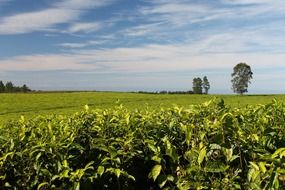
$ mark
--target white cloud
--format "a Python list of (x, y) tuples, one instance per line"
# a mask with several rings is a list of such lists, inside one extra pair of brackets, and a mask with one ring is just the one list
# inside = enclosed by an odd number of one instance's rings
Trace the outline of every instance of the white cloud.
[(67, 9), (89, 9), (95, 7), (99, 7), (107, 5), (113, 2), (115, 0), (62, 0), (56, 4), (57, 7)]
[[(251, 18), (255, 18), (252, 16), (273, 16), (277, 14), (284, 14), (285, 8), (285, 1), (281, 0), (220, 0), (220, 4), (218, 1), (214, 3), (219, 3), (219, 6), (209, 3), (208, 4), (196, 2), (191, 2), (183, 0), (170, 1), (166, 0), (148, 1), (149, 5), (140, 8), (139, 13), (146, 17), (147, 20), (161, 22), (169, 22), (170, 25), (181, 26), (190, 25), (194, 23), (202, 23), (210, 21), (223, 20), (223, 21), (228, 20), (228, 21), (242, 18), (246, 19)], [(225, 5), (242, 5), (240, 6), (223, 6)]]
[(86, 42), (80, 43), (62, 43), (57, 45), (63, 47), (68, 48), (82, 48), (94, 45), (101, 45), (106, 43), (107, 42), (109, 41), (107, 40), (91, 40)]
[(87, 46), (87, 44), (81, 43), (61, 43), (63, 44), (59, 44), (59, 46), (67, 48), (82, 48)]
[(211, 14), (212, 10), (209, 6), (205, 5), (201, 5), (187, 2), (178, 1), (172, 2), (158, 3), (154, 1), (152, 5), (151, 6), (143, 7), (138, 12), (147, 17), (148, 17), (147, 20), (160, 22), (164, 22), (172, 24), (179, 26), (187, 24), (193, 23), (193, 21), (197, 19), (205, 16)]
[(266, 4), (277, 3), (275, 2), (279, 3), (283, 1), (276, 0), (272, 1), (273, 0), (222, 0), (222, 2), (231, 4), (242, 5), (258, 4)]
[(157, 33), (161, 28), (159, 27), (163, 27), (163, 23), (155, 23), (151, 24), (144, 24), (137, 26), (128, 28), (120, 32), (123, 34), (123, 35), (136, 37), (141, 36), (145, 36), (151, 34)]
[(48, 54), (46, 55), (37, 55), (23, 56), (19, 56), (12, 58), (8, 59), (0, 60), (0, 70), (5, 71), (43, 71), (64, 70), (82, 70), (95, 69), (98, 67), (95, 65), (83, 63), (78, 60), (73, 60), (72, 55), (66, 54)]
[(145, 14), (160, 14), (171, 13), (175, 13), (188, 12), (189, 14), (198, 13), (203, 13), (208, 10), (207, 6), (204, 5), (204, 6), (198, 4), (186, 3), (173, 2), (173, 3), (155, 4), (154, 6), (147, 8), (142, 9), (142, 13)]
[[(54, 26), (61, 23), (69, 23), (74, 21), (78, 19), (82, 13), (88, 9), (100, 6), (106, 5), (112, 1), (108, 0), (100, 0), (102, 1), (94, 0), (66, 0), (55, 3), (51, 8), (49, 8), (42, 10), (24, 13), (21, 13), (10, 16), (4, 17), (0, 19), (0, 34), (18, 34), (27, 33), (35, 31), (48, 30), (53, 29)], [(96, 27), (99, 27), (94, 23), (87, 23), (83, 24), (77, 24), (70, 29), (77, 32), (82, 30), (87, 31), (95, 30)]]
[(98, 30), (102, 27), (102, 23), (98, 22), (90, 22), (88, 23), (73, 23), (69, 29), (67, 31), (71, 33), (75, 33), (80, 32), (88, 33), (93, 32)]
[[(247, 48), (246, 43), (252, 39), (262, 42), (263, 36), (257, 35), (253, 38), (254, 31), (259, 28), (253, 28), (252, 31), (243, 32), (239, 31), (217, 34), (213, 34), (202, 40), (185, 42), (186, 43), (164, 45), (152, 44), (138, 47), (128, 48), (116, 48), (102, 49), (80, 50), (62, 54), (56, 54), (21, 56), (14, 57), (0, 60), (0, 69), (2, 72), (15, 71), (45, 71), (66, 70), (78, 73), (92, 73), (96, 76), (104, 76), (106, 74), (112, 74), (112, 76), (102, 80), (101, 84), (108, 90), (113, 89), (127, 89), (134, 88), (138, 90), (143, 89), (148, 87), (153, 89), (162, 88), (181, 88), (191, 82), (191, 77), (207, 75), (215, 92), (225, 92), (230, 93), (230, 74), (234, 66), (240, 62), (246, 62), (251, 66), (254, 73), (254, 78), (252, 86), (258, 89), (263, 89), (263, 81), (268, 85), (272, 85), (277, 78), (283, 74), (271, 69), (272, 68), (279, 68), (280, 71), (285, 69), (283, 61), (285, 58), (285, 53), (255, 53), (248, 51), (242, 51)], [(71, 43), (66, 43), (64, 47), (76, 48), (80, 48), (89, 44), (102, 43), (99, 41), (88, 41), (81, 44)], [(189, 77), (184, 78), (178, 75), (181, 72), (189, 72)], [(165, 73), (171, 73), (170, 76), (162, 76), (157, 73)], [(175, 86), (176, 82), (185, 82), (179, 87)], [(265, 41), (263, 45), (272, 45), (270, 41)], [(114, 74), (124, 77), (120, 79), (113, 76)], [(140, 79), (136, 76), (142, 76)], [(141, 86), (137, 85), (141, 82)], [(132, 80), (132, 83), (127, 82)], [(206, 72), (211, 71), (211, 73)]]
[(69, 22), (77, 18), (79, 12), (75, 10), (61, 9), (56, 9), (52, 8), (54, 9), (49, 9), (41, 11), (29, 13), (25, 13), (14, 15), (15, 16), (6, 17), (0, 20), (0, 34), (15, 34), (28, 33), (28, 32), (44, 30), (49, 28), (52, 26), (60, 23)]
[(242, 0), (238, 1), (232, 0), (222, 0), (211, 3), (205, 3), (193, 2), (185, 0), (164, 0), (146, 1), (146, 6), (139, 7), (137, 14), (137, 19), (145, 21), (120, 31), (119, 34), (136, 42), (137, 39), (146, 39), (156, 43), (160, 42), (167, 43), (191, 43), (194, 50), (197, 46), (196, 52), (223, 53), (265, 52), (269, 53), (278, 51), (281, 52), (285, 47), (285, 39), (282, 35), (285, 31), (284, 25), (280, 19), (285, 16), (285, 1), (278, 0), (274, 1), (266, 0)]
[(86, 43), (89, 45), (101, 45), (106, 43), (110, 40), (105, 39), (103, 40), (91, 40)]
[(4, 60), (0, 60), (0, 70), (5, 71), (13, 71), (60, 70), (77, 70), (85, 71), (126, 73), (139, 72), (145, 73), (150, 72), (171, 72), (191, 70), (201, 70), (205, 69), (209, 70), (230, 69), (239, 62), (246, 62), (254, 68), (260, 68), (283, 67), (283, 60), (285, 59), (285, 55), (281, 53), (271, 54), (246, 53), (242, 54), (228, 53), (211, 54), (205, 53), (195, 53), (195, 51), (199, 51), (199, 45), (185, 44), (178, 45), (150, 45), (134, 48), (122, 48), (95, 50), (83, 50), (72, 53), (60, 54), (36, 55), (16, 57)]

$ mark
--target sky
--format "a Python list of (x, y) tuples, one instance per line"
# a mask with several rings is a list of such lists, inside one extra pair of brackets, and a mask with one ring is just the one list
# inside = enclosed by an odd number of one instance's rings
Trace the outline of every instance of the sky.
[(252, 67), (253, 79), (248, 89), (249, 93), (285, 93), (285, 0), (280, 0), (0, 0), (0, 81), (11, 81), (17, 85), (27, 84), (31, 88), (37, 90), (91, 90), (114, 91), (128, 91), (191, 90), (193, 78), (207, 76), (211, 86), (209, 93), (233, 93), (231, 87), (231, 74), (235, 65), (243, 61)]

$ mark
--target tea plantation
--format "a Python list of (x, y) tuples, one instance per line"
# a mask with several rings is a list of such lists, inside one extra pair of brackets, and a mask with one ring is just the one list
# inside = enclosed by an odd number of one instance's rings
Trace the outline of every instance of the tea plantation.
[(285, 101), (285, 95), (247, 95), (243, 96), (229, 95), (197, 95), (153, 94), (124, 93), (120, 92), (47, 92), (41, 93), (25, 93), (4, 94), (0, 93), (0, 122), (17, 119), (22, 115), (28, 118), (32, 118), (38, 115), (49, 115), (54, 114), (69, 115), (81, 110), (85, 105), (89, 105), (90, 109), (102, 108), (102, 109), (115, 107), (117, 105), (122, 104), (130, 110), (149, 108), (156, 109), (173, 107), (175, 105), (186, 107), (190, 105), (203, 103), (212, 99), (215, 97), (224, 99), (226, 105), (233, 107), (244, 107), (248, 105), (254, 105), (270, 103), (274, 99), (282, 101)]
[(197, 189), (285, 189), (285, 106), (280, 102), (275, 100), (265, 104), (240, 107), (229, 106), (219, 99), (213, 99), (204, 103), (185, 107), (180, 106), (153, 107), (137, 109), (118, 105), (111, 108), (93, 108), (86, 106), (84, 110), (68, 116), (53, 115), (47, 116), (38, 116), (32, 119), (21, 118), (15, 121), (0, 125), (0, 189), (72, 189), (76, 190), (119, 189), (165, 189), (178, 190)]

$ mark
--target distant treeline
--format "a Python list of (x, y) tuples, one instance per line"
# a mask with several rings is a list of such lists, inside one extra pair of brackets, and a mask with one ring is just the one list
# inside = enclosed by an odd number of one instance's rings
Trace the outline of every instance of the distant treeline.
[(1, 80), (0, 83), (0, 93), (9, 93), (24, 92), (24, 93), (29, 92), (32, 90), (25, 84), (22, 86), (16, 86), (10, 81), (6, 82), (6, 84), (4, 84)]
[(194, 92), (192, 91), (168, 91), (164, 90), (162, 91), (157, 91), (153, 92), (145, 91), (138, 91), (138, 93), (147, 94), (194, 94)]
[(210, 87), (210, 82), (208, 80), (207, 76), (204, 76), (202, 79), (199, 77), (193, 79), (193, 83), (192, 89), (194, 90), (184, 91), (165, 91), (167, 90), (151, 92), (145, 91), (138, 91), (138, 93), (149, 94), (208, 94)]

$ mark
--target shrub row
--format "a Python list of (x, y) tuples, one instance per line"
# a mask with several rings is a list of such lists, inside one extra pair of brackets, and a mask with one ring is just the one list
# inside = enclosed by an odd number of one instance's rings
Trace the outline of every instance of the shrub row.
[(76, 190), (119, 189), (179, 189), (183, 190), (192, 189), (285, 189), (285, 107), (279, 102), (273, 102), (267, 105), (249, 106), (243, 109), (231, 108), (226, 107), (222, 102), (212, 100), (201, 105), (184, 108), (176, 107), (154, 111), (149, 109), (130, 111), (121, 106), (111, 109), (100, 110), (102, 109), (90, 110), (87, 105), (84, 111), (77, 113), (72, 116), (51, 116), (45, 117), (39, 116), (31, 120), (27, 120), (23, 117), (18, 121), (12, 122), (0, 127), (0, 189), (72, 189)]

